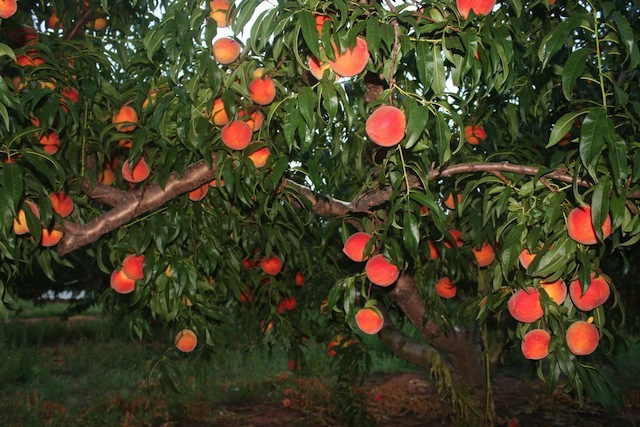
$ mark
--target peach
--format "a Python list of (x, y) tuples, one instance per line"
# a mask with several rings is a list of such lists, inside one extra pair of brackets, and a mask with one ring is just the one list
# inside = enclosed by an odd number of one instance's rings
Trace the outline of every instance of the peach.
[(51, 247), (57, 245), (62, 238), (64, 233), (60, 230), (54, 229), (50, 229), (42, 228), (41, 234), (40, 245), (44, 247)]
[(297, 307), (297, 300), (294, 296), (290, 296), (282, 299), (279, 303), (277, 309), (278, 314), (283, 314), (287, 311), (291, 311)]
[(548, 331), (541, 329), (534, 329), (527, 332), (522, 339), (521, 350), (526, 359), (535, 360), (540, 360), (545, 358), (549, 353), (549, 345), (551, 337)]
[(439, 255), (439, 252), (433, 240), (429, 239), (427, 242), (429, 247), (430, 255), (430, 260), (433, 260), (431, 261), (438, 259)]
[(64, 192), (58, 192), (49, 195), (54, 211), (60, 215), (63, 218), (67, 217), (72, 212), (74, 208), (74, 204), (72, 199)]
[(378, 108), (370, 115), (366, 122), (366, 131), (367, 135), (374, 143), (383, 147), (390, 147), (396, 145), (404, 138), (406, 129), (406, 117), (403, 111), (393, 106), (389, 106), (385, 105)]
[(127, 277), (121, 269), (117, 269), (112, 272), (110, 279), (110, 287), (116, 292), (122, 294), (127, 294), (133, 292), (135, 288), (136, 281)]
[(72, 87), (67, 87), (62, 89), (60, 94), (61, 96), (60, 101), (60, 105), (62, 109), (67, 113), (71, 104), (77, 104), (79, 100), (79, 94), (78, 90)]
[(569, 349), (575, 356), (583, 356), (593, 353), (598, 346), (599, 340), (599, 332), (595, 326), (585, 321), (580, 320), (571, 324), (567, 329), (565, 338)]
[(519, 258), (520, 264), (524, 267), (526, 270), (533, 260), (537, 254), (533, 254), (526, 248), (521, 251)]
[(329, 63), (331, 67), (339, 76), (350, 77), (360, 74), (365, 69), (370, 57), (366, 40), (360, 37), (357, 37), (356, 44), (353, 48), (347, 48), (345, 52), (341, 53), (336, 51), (336, 47), (334, 44), (335, 61), (329, 60)]
[(463, 195), (461, 194), (456, 194), (456, 193), (452, 191), (445, 200), (444, 203), (447, 208), (452, 210), (456, 208), (456, 206), (460, 204), (461, 203), (463, 199)]
[(461, 16), (465, 19), (468, 17), (470, 10), (473, 10), (475, 14), (480, 16), (489, 14), (492, 10), (495, 5), (496, 0), (456, 0), (456, 5), (459, 12)]
[[(567, 218), (567, 226), (569, 237), (579, 243), (587, 245), (593, 245), (598, 243), (594, 225), (592, 221), (591, 210), (591, 206), (582, 206), (573, 209), (569, 214)], [(610, 236), (612, 227), (610, 215), (607, 216), (601, 228), (603, 240)]]
[(311, 73), (317, 80), (322, 80), (323, 75), (326, 70), (331, 70), (330, 64), (327, 62), (321, 62), (318, 58), (314, 56), (310, 56), (308, 66)]
[(591, 281), (588, 287), (584, 293), (582, 291), (582, 285), (579, 280), (572, 281), (569, 286), (569, 292), (574, 305), (579, 309), (583, 311), (587, 311), (592, 310), (604, 304), (609, 297), (610, 293), (610, 286), (603, 276), (596, 277), (592, 272), (591, 277)]
[(384, 255), (379, 254), (374, 256), (368, 260), (365, 266), (365, 271), (368, 279), (374, 284), (383, 287), (389, 286), (395, 282), (399, 276), (399, 268), (385, 259)]
[(556, 304), (561, 305), (565, 301), (567, 294), (567, 288), (566, 284), (563, 279), (559, 279), (553, 282), (547, 282), (541, 281), (540, 283), (541, 287), (547, 294)]
[(50, 14), (47, 21), (47, 27), (51, 29), (60, 29), (64, 28), (63, 24), (62, 23), (57, 15), (56, 11), (55, 10), (50, 13)]
[(22, 47), (31, 46), (37, 44), (39, 39), (38, 34), (34, 28), (28, 25), (21, 25), (16, 28), (9, 30), (8, 33), (11, 40), (12, 40), (16, 47)]
[(261, 127), (264, 121), (264, 114), (259, 110), (254, 111), (246, 118), (247, 114), (246, 110), (240, 110), (238, 113), (238, 118), (244, 118), (247, 124), (251, 126), (253, 132), (258, 131)]
[(324, 23), (328, 21), (332, 21), (332, 20), (329, 16), (318, 14), (317, 13), (314, 17), (315, 22), (318, 33), (321, 34)]
[(43, 135), (39, 137), (39, 141), (43, 149), (47, 154), (52, 155), (58, 151), (60, 142), (58, 134), (55, 132), (50, 132), (49, 134)]
[(455, 297), (457, 292), (457, 288), (456, 286), (449, 277), (443, 277), (435, 283), (435, 290), (437, 294), (441, 297), (445, 299), (449, 299)]
[(44, 59), (38, 56), (38, 52), (34, 50), (30, 50), (25, 54), (21, 54), (16, 56), (16, 62), (19, 66), (24, 67), (36, 66), (44, 64)]
[(539, 291), (532, 287), (527, 287), (529, 288), (519, 290), (511, 296), (508, 302), (508, 309), (511, 315), (517, 320), (524, 323), (528, 323), (533, 322), (539, 319), (543, 316), (543, 310), (540, 301)]
[(330, 357), (334, 357), (337, 355), (337, 351), (342, 348), (345, 348), (354, 343), (353, 339), (344, 339), (341, 335), (337, 335), (333, 340), (328, 343), (327, 348), (327, 353)]
[[(17, 211), (17, 218), (14, 218), (13, 223), (13, 230), (16, 235), (21, 235), (30, 233), (27, 223), (26, 216), (24, 208)], [(25, 200), (25, 205), (29, 207), (34, 215), (38, 218), (40, 217), (39, 211), (37, 205), (33, 202), (29, 200)]]
[(297, 272), (295, 278), (295, 285), (300, 287), (304, 286), (305, 280), (304, 276), (301, 272)]
[(142, 110), (147, 110), (150, 106), (154, 105), (157, 99), (158, 94), (158, 90), (149, 90), (147, 96), (144, 100), (141, 106)]
[(183, 329), (175, 337), (174, 341), (176, 348), (182, 352), (187, 353), (192, 352), (196, 348), (198, 340), (196, 334), (192, 330), (188, 329)]
[(219, 63), (223, 65), (228, 65), (234, 62), (239, 56), (241, 51), (241, 47), (240, 43), (233, 39), (228, 37), (224, 37), (217, 40), (213, 43), (212, 50), (213, 56), (215, 60)]
[(214, 101), (212, 109), (211, 116), (215, 125), (222, 126), (228, 124), (230, 120), (226, 111), (224, 108), (224, 101), (220, 98), (218, 98)]
[(144, 274), (143, 269), (145, 256), (144, 254), (140, 255), (130, 254), (123, 260), (122, 265), (122, 271), (127, 278), (134, 280), (140, 280), (144, 278)]
[(363, 308), (358, 311), (355, 316), (356, 324), (364, 333), (373, 335), (378, 333), (382, 328), (384, 324), (384, 320), (383, 318), (377, 309), (369, 308)]
[(487, 138), (487, 134), (483, 126), (477, 125), (467, 125), (464, 129), (464, 134), (466, 142), (472, 145), (478, 145), (482, 141), (483, 141)]
[(223, 28), (229, 25), (229, 15), (230, 4), (229, 0), (210, 0), (210, 6), (211, 12), (209, 16), (214, 20), (219, 28)]
[(268, 275), (275, 276), (281, 272), (282, 266), (282, 261), (276, 254), (271, 257), (263, 257), (260, 262), (260, 266), (263, 271)]
[(5, 19), (6, 19), (14, 15), (17, 10), (17, 1), (15, 0), (0, 0), (0, 18)]
[(472, 251), (475, 257), (476, 262), (479, 267), (486, 267), (490, 265), (495, 260), (496, 256), (493, 246), (486, 242), (484, 242), (481, 248), (472, 248)]
[(251, 81), (249, 85), (249, 95), (253, 102), (259, 105), (267, 105), (271, 103), (275, 98), (276, 94), (276, 87), (274, 81), (270, 77), (266, 76), (261, 78), (256, 78)]
[(363, 261), (368, 258), (368, 254), (365, 254), (365, 249), (367, 244), (372, 237), (370, 234), (363, 232), (356, 232), (348, 238), (343, 247), (343, 253), (352, 260), (358, 262)]
[(107, 24), (107, 19), (104, 17), (98, 17), (92, 21), (88, 23), (87, 22), (87, 27), (95, 31), (99, 31), (105, 28)]
[(451, 235), (453, 239), (453, 241), (449, 241), (448, 235), (444, 242), (445, 247), (449, 248), (449, 249), (453, 248), (453, 244), (454, 242), (457, 247), (461, 247), (464, 245), (464, 241), (461, 238), (461, 232), (456, 229), (452, 229), (448, 231)]
[(132, 183), (138, 183), (143, 181), (148, 178), (150, 174), (150, 170), (144, 158), (140, 158), (137, 163), (133, 167), (133, 169), (131, 169), (128, 159), (123, 163), (122, 170), (122, 175), (124, 179)]
[(132, 141), (127, 139), (122, 139), (118, 141), (118, 146), (125, 149), (130, 149), (132, 146)]
[(115, 175), (112, 168), (106, 166), (102, 173), (98, 175), (98, 181), (105, 185), (111, 185), (114, 183), (115, 179)]
[(269, 147), (262, 147), (254, 152), (250, 155), (248, 157), (253, 163), (256, 168), (260, 168), (265, 166), (268, 158), (271, 153)]
[(188, 196), (189, 200), (193, 201), (197, 201), (201, 200), (206, 196), (208, 192), (209, 185), (210, 184), (206, 183), (200, 187), (193, 190), (189, 192)]
[(119, 110), (113, 117), (112, 121), (116, 129), (120, 132), (132, 132), (136, 127), (138, 120), (138, 116), (136, 110), (132, 107), (128, 105), (123, 105)]
[(223, 127), (221, 134), (222, 142), (228, 147), (234, 150), (241, 150), (245, 148), (250, 144), (253, 137), (253, 132), (250, 125), (243, 121), (239, 120), (234, 120)]

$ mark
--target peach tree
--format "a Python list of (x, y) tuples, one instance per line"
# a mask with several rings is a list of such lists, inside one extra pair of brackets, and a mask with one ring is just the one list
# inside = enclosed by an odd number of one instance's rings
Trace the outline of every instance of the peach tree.
[[(0, 84), (1, 310), (6, 315), (21, 280), (39, 270), (55, 281), (55, 272), (93, 264), (103, 273), (91, 289), (117, 307), (136, 313), (130, 327), (142, 339), (153, 320), (174, 328), (167, 340), (170, 355), (206, 361), (241, 334), (269, 345), (280, 341), (300, 363), (309, 340), (328, 344), (341, 376), (356, 380), (366, 373), (369, 350), (362, 339), (363, 333), (375, 334), (397, 354), (428, 369), (461, 413), (490, 418), (490, 372), (505, 351), (523, 353), (552, 390), (562, 376), (568, 389), (613, 407), (619, 391), (599, 363), (613, 347), (623, 307), (618, 289), (628, 254), (640, 237), (638, 126), (639, 11), (633, 2), (618, 0), (531, 0), (348, 1), (166, 0), (19, 1), (17, 13), (0, 10)], [(607, 272), (607, 260), (614, 257), (623, 268)]]

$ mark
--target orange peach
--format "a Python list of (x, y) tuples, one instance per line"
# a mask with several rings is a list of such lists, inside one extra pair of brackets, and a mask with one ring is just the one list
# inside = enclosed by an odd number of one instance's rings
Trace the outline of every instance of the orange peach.
[(253, 131), (250, 125), (243, 121), (239, 120), (234, 120), (223, 127), (221, 134), (222, 142), (228, 147), (234, 150), (241, 150), (247, 147), (251, 142), (253, 135)]
[(521, 251), (519, 258), (520, 264), (524, 267), (526, 270), (533, 260), (537, 254), (533, 254), (526, 248)]
[(553, 282), (549, 282), (541, 281), (540, 283), (541, 287), (547, 294), (556, 304), (561, 305), (565, 301), (567, 294), (567, 288), (566, 284), (563, 279), (559, 279)]
[[(569, 214), (567, 218), (567, 226), (569, 237), (579, 243), (587, 245), (593, 245), (598, 243), (598, 240), (593, 222), (592, 221), (591, 206), (582, 206), (573, 209)], [(601, 228), (603, 240), (610, 236), (611, 232), (611, 219), (608, 214)]]
[(98, 181), (105, 185), (111, 185), (114, 183), (115, 179), (115, 175), (112, 168), (106, 166), (102, 173), (101, 172), (98, 176)]
[(254, 152), (250, 155), (248, 157), (253, 163), (256, 168), (260, 168), (265, 166), (268, 158), (271, 153), (269, 147), (262, 147)]
[(577, 356), (583, 356), (593, 353), (598, 346), (599, 340), (599, 332), (595, 326), (585, 321), (580, 320), (573, 323), (567, 328), (566, 337), (567, 346), (572, 353)]
[(44, 247), (51, 247), (57, 245), (62, 238), (64, 233), (60, 230), (56, 229), (50, 229), (42, 228), (41, 234), (40, 245)]
[(297, 272), (295, 278), (295, 285), (300, 287), (304, 286), (305, 280), (304, 276), (301, 272)]
[(268, 275), (275, 276), (281, 272), (282, 266), (282, 260), (276, 255), (269, 257), (263, 257), (260, 262), (260, 266), (263, 271)]
[(539, 291), (532, 287), (527, 287), (529, 288), (519, 290), (511, 296), (508, 302), (508, 309), (511, 315), (517, 320), (524, 323), (528, 323), (533, 322), (539, 319), (543, 316), (543, 310), (540, 301)]
[(364, 333), (369, 334), (377, 334), (382, 328), (384, 324), (384, 320), (378, 310), (370, 308), (363, 308), (358, 311), (355, 316), (356, 324)]
[(17, 10), (17, 1), (15, 0), (0, 0), (0, 18), (5, 19), (6, 19), (14, 15)]
[(294, 296), (290, 296), (282, 299), (279, 303), (277, 307), (277, 311), (279, 314), (283, 314), (287, 311), (291, 311), (297, 307), (297, 300)]
[[(26, 216), (24, 208), (17, 211), (17, 218), (14, 218), (13, 223), (13, 230), (16, 235), (21, 235), (30, 233), (27, 223)], [(40, 217), (39, 211), (37, 205), (33, 202), (29, 200), (25, 200), (25, 205), (29, 207), (32, 213), (38, 218)]]
[(404, 138), (406, 129), (406, 117), (403, 111), (393, 106), (384, 105), (378, 108), (370, 115), (366, 122), (366, 131), (367, 135), (374, 143), (383, 147), (390, 147), (398, 144)]
[(142, 110), (146, 110), (151, 106), (155, 104), (158, 94), (158, 90), (149, 90), (147, 97), (144, 100), (141, 106)]
[(329, 16), (318, 14), (317, 13), (314, 17), (315, 22), (318, 33), (321, 34), (324, 23), (328, 21), (332, 21), (332, 20)]
[(475, 257), (477, 263), (479, 267), (486, 267), (490, 265), (495, 260), (496, 256), (493, 246), (486, 242), (484, 242), (481, 248), (472, 248), (472, 251)]
[(125, 180), (132, 183), (138, 183), (143, 181), (148, 178), (150, 174), (150, 170), (144, 158), (140, 158), (137, 163), (133, 167), (133, 169), (131, 169), (128, 159), (123, 163), (122, 170), (122, 175)]
[(463, 199), (463, 195), (461, 194), (456, 194), (456, 193), (452, 191), (445, 200), (444, 203), (447, 208), (452, 210), (456, 208), (456, 206), (460, 204), (461, 203)]
[(60, 142), (58, 134), (55, 132), (50, 132), (49, 134), (43, 135), (39, 137), (39, 141), (43, 149), (47, 154), (52, 155), (58, 151)]
[(427, 242), (429, 247), (430, 255), (430, 260), (433, 260), (431, 261), (438, 259), (439, 255), (439, 252), (433, 240), (429, 239)]
[(389, 286), (395, 282), (399, 276), (399, 271), (398, 267), (390, 263), (382, 254), (374, 256), (368, 260), (365, 266), (365, 272), (369, 281), (376, 285), (383, 287)]
[(138, 120), (138, 116), (136, 110), (132, 107), (128, 105), (123, 105), (119, 110), (113, 117), (112, 121), (116, 129), (120, 132), (132, 132), (136, 127)]
[(211, 118), (213, 119), (214, 124), (219, 126), (223, 126), (229, 123), (229, 117), (224, 107), (224, 103), (221, 98), (217, 98), (214, 102), (211, 114)]
[(480, 16), (489, 14), (492, 10), (495, 5), (496, 0), (456, 0), (457, 8), (462, 18), (466, 19), (468, 16), (471, 10), (473, 10), (475, 14)]
[(452, 281), (449, 277), (443, 277), (435, 283), (435, 291), (441, 298), (448, 299), (455, 297), (457, 292), (457, 286)]
[(99, 17), (93, 20), (88, 23), (87, 22), (87, 27), (95, 31), (99, 31), (105, 28), (107, 24), (107, 19), (104, 17)]
[(521, 350), (525, 358), (531, 360), (540, 360), (545, 358), (549, 353), (549, 345), (551, 337), (548, 331), (541, 329), (534, 329), (527, 332), (524, 336), (521, 345)]
[(228, 65), (234, 62), (239, 57), (241, 50), (241, 45), (235, 40), (228, 37), (224, 37), (217, 40), (213, 43), (212, 50), (213, 56), (215, 60), (219, 63), (223, 65)]
[(461, 232), (456, 229), (452, 229), (448, 231), (451, 235), (454, 241), (449, 241), (448, 235), (446, 238), (444, 242), (445, 247), (451, 249), (454, 247), (452, 243), (453, 242), (457, 247), (461, 247), (464, 245), (464, 241), (461, 238)]
[(127, 277), (121, 269), (117, 269), (112, 272), (110, 279), (110, 287), (116, 292), (122, 294), (127, 294), (133, 292), (135, 288), (136, 281)]
[(19, 66), (23, 67), (27, 67), (36, 66), (44, 64), (44, 59), (38, 56), (39, 54), (36, 50), (31, 50), (24, 54), (16, 55), (16, 62)]
[(122, 139), (118, 141), (118, 146), (125, 149), (130, 149), (132, 146), (132, 141), (127, 139)]
[(60, 93), (61, 96), (60, 101), (60, 105), (62, 109), (67, 113), (71, 104), (77, 104), (79, 100), (79, 94), (78, 90), (72, 87), (67, 87), (62, 89)]
[(145, 256), (144, 254), (140, 255), (130, 254), (123, 260), (122, 265), (122, 271), (125, 276), (130, 279), (135, 280), (140, 280), (144, 278), (144, 274), (143, 269)]
[(214, 20), (219, 28), (223, 28), (229, 25), (229, 15), (230, 4), (229, 0), (210, 0), (210, 7), (211, 11), (209, 16)]
[(270, 77), (266, 76), (267, 77), (257, 78), (252, 80), (249, 85), (249, 94), (252, 101), (259, 105), (267, 105), (271, 103), (275, 98), (276, 94), (276, 87), (274, 81)]
[(343, 247), (343, 253), (352, 260), (358, 262), (363, 261), (368, 258), (368, 254), (365, 254), (365, 249), (367, 244), (372, 237), (370, 234), (363, 232), (356, 232), (348, 238)]
[(350, 77), (360, 74), (366, 67), (370, 56), (367, 43), (365, 39), (358, 37), (356, 40), (356, 45), (352, 48), (347, 48), (345, 52), (341, 53), (336, 51), (336, 47), (334, 44), (335, 61), (329, 60), (329, 63), (331, 67), (339, 76)]
[(308, 64), (309, 69), (312, 75), (318, 80), (322, 80), (323, 75), (326, 70), (331, 70), (330, 64), (327, 62), (321, 62), (318, 58), (314, 56), (310, 56)]
[(483, 141), (487, 138), (487, 134), (483, 126), (477, 125), (467, 125), (464, 129), (464, 133), (465, 139), (469, 144), (474, 145), (478, 145), (482, 141)]
[(583, 293), (582, 285), (579, 280), (572, 281), (569, 286), (569, 292), (574, 305), (579, 309), (583, 311), (587, 311), (592, 310), (604, 304), (609, 297), (610, 293), (610, 286), (603, 276), (596, 277), (593, 272), (591, 275), (591, 281), (585, 292)]
[(247, 114), (246, 110), (240, 110), (238, 113), (238, 118), (241, 118), (246, 121), (246, 123), (250, 125), (253, 131), (254, 132), (258, 131), (261, 127), (263, 123), (264, 119), (264, 114), (259, 110), (254, 111), (246, 118)]
[(49, 195), (54, 211), (60, 215), (63, 218), (67, 217), (73, 211), (74, 207), (73, 200), (63, 191), (55, 193)]
[(189, 200), (193, 201), (197, 201), (201, 200), (206, 196), (208, 192), (209, 185), (210, 184), (206, 183), (200, 187), (193, 190), (189, 192), (188, 196)]
[(198, 340), (196, 334), (192, 330), (188, 329), (184, 329), (178, 333), (175, 338), (174, 341), (176, 348), (182, 352), (187, 353), (192, 352), (196, 348)]

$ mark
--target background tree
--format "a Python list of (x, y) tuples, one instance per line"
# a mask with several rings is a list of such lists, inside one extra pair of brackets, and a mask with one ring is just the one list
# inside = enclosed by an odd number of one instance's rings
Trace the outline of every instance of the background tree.
[[(626, 251), (639, 240), (638, 187), (638, 7), (627, 1), (489, 1), (430, 2), (297, 0), (263, 5), (257, 1), (102, 1), (20, 2), (18, 11), (2, 22), (0, 104), (2, 148), (1, 195), (2, 312), (6, 313), (21, 277), (38, 268), (53, 279), (53, 264), (93, 263), (103, 270), (106, 295), (139, 314), (131, 327), (142, 338), (152, 319), (175, 325), (177, 348), (205, 361), (232, 340), (238, 329), (268, 344), (281, 340), (298, 359), (307, 337), (329, 344), (329, 353), (341, 355), (340, 376), (353, 380), (366, 373), (367, 349), (360, 343), (358, 328), (378, 334), (400, 356), (429, 368), (459, 408), (484, 408), (490, 397), (489, 370), (506, 346), (521, 346), (524, 356), (537, 361), (538, 372), (552, 390), (561, 375), (580, 397), (585, 392), (610, 408), (619, 397), (614, 383), (596, 363), (614, 344), (610, 309), (620, 309), (617, 285), (602, 267), (613, 253), (624, 267)], [(399, 327), (409, 321), (422, 337), (420, 343), (403, 336)], [(491, 417), (490, 405), (485, 414), (461, 411), (470, 416)]]

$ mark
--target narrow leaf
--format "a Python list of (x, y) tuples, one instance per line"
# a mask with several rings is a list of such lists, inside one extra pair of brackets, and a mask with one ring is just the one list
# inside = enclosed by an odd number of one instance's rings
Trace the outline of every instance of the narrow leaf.
[(588, 56), (591, 51), (589, 48), (582, 48), (572, 53), (567, 60), (562, 72), (562, 87), (564, 95), (567, 100), (571, 100), (572, 96), (573, 88), (576, 82), (583, 74)]

